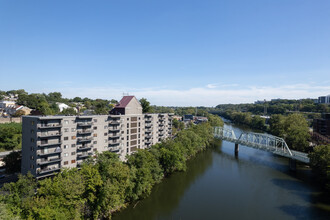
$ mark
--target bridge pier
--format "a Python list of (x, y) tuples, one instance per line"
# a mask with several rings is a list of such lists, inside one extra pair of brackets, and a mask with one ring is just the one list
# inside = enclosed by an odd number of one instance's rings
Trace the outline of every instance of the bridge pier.
[(239, 144), (237, 143), (235, 143), (235, 155), (238, 155), (239, 149)]
[(296, 171), (296, 160), (295, 159), (289, 158), (289, 167), (291, 171)]

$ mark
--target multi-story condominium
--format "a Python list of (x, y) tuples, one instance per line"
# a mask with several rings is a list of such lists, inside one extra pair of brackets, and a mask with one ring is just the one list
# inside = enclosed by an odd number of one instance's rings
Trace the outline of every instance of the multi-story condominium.
[(142, 108), (138, 100), (133, 96), (124, 96), (120, 102), (115, 108), (111, 110), (109, 115), (93, 115), (71, 116), (24, 116), (22, 128), (22, 165), (21, 170), (23, 174), (30, 172), (38, 178), (42, 178), (52, 175), (57, 172), (62, 168), (69, 168), (78, 167), (86, 158), (94, 156), (98, 152), (109, 151), (117, 153), (120, 159), (124, 161), (126, 156), (137, 151), (137, 149), (144, 149), (165, 139), (171, 137), (172, 127), (172, 114), (142, 114)]

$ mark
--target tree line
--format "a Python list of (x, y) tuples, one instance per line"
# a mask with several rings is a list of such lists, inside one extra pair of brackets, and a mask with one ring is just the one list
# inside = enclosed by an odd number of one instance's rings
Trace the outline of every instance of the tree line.
[(198, 152), (202, 151), (214, 143), (213, 132), (212, 126), (208, 123), (202, 123), (181, 131), (177, 135), (175, 139), (170, 139), (152, 146), (150, 149), (141, 150), (129, 156), (126, 162), (121, 162), (116, 154), (108, 152), (97, 154), (96, 158), (91, 158), (83, 163), (80, 170), (75, 168), (71, 169), (66, 169), (52, 178), (37, 181), (30, 175), (20, 176), (18, 182), (5, 184), (1, 190), (0, 195), (0, 214), (3, 219), (85, 219), (110, 219), (113, 213), (125, 207), (129, 204), (135, 202), (148, 196), (151, 192), (153, 186), (158, 183), (165, 177), (176, 171), (186, 171), (186, 161), (195, 156)]

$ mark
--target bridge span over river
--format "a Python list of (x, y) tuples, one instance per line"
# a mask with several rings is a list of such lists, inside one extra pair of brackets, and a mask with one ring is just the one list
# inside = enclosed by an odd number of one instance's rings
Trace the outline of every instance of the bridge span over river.
[(214, 135), (216, 138), (235, 143), (235, 153), (237, 154), (239, 150), (239, 145), (242, 145), (262, 150), (270, 152), (274, 154), (289, 158), (290, 168), (295, 169), (295, 161), (299, 161), (305, 163), (309, 163), (310, 161), (307, 153), (300, 152), (298, 151), (290, 150), (286, 142), (281, 138), (272, 135), (260, 133), (246, 132), (241, 133), (238, 138), (233, 130), (221, 127), (214, 127)]

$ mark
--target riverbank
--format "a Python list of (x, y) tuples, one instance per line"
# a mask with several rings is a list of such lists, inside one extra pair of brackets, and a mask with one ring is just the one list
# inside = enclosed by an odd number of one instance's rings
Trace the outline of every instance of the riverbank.
[(128, 204), (136, 204), (136, 202), (148, 197), (152, 191), (153, 186), (172, 174), (178, 171), (185, 171), (187, 166), (186, 164), (188, 160), (212, 145), (214, 140), (212, 127), (207, 123), (192, 126), (180, 132), (174, 140), (170, 140), (157, 144), (146, 150), (140, 150), (136, 153), (130, 155), (125, 163), (119, 160), (117, 155), (109, 152), (98, 154), (96, 158), (88, 160), (82, 165), (80, 170), (74, 169), (64, 170), (53, 178), (44, 179), (37, 182), (32, 176), (20, 176), (16, 183), (6, 184), (1, 190), (0, 205), (7, 213), (1, 217), (10, 219), (16, 216), (23, 218), (44, 219), (73, 219), (94, 218), (92, 219), (104, 218), (109, 219), (114, 211), (118, 210)]

